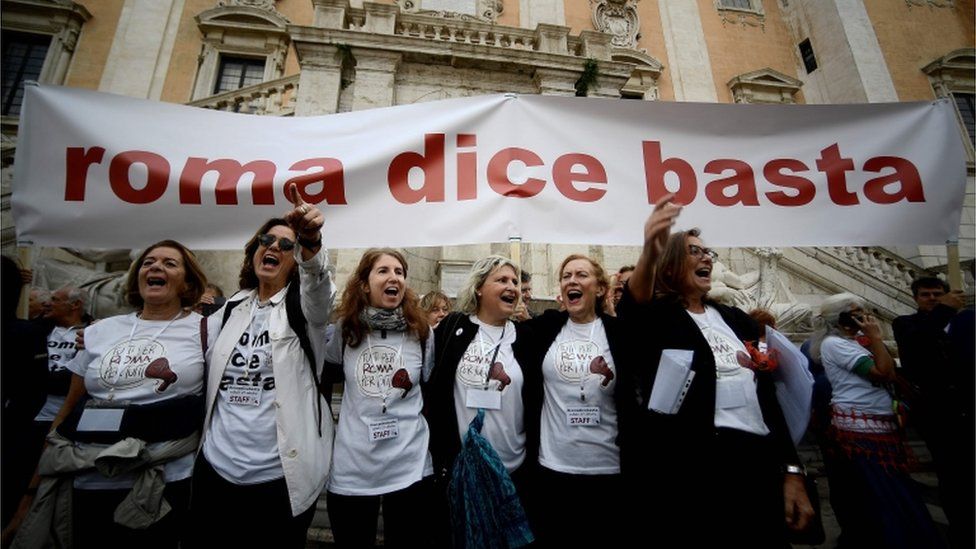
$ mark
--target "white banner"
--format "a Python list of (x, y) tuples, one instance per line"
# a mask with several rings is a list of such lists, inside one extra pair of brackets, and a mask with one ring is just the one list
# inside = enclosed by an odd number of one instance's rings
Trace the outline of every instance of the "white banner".
[(130, 248), (171, 237), (197, 249), (238, 249), (264, 220), (288, 211), (285, 183), (296, 181), (306, 200), (319, 205), (326, 217), (325, 237), (328, 247), (419, 246), (498, 242), (517, 236), (528, 242), (641, 245), (643, 224), (657, 198), (671, 189), (686, 206), (677, 228), (699, 227), (710, 246), (761, 246), (939, 244), (957, 236), (965, 187), (964, 150), (952, 105), (948, 102), (847, 105), (742, 105), (650, 102), (527, 95), (491, 95), (324, 116), (294, 118), (242, 115), (61, 87), (28, 87), (17, 147), (12, 203), (19, 243), (86, 248)]

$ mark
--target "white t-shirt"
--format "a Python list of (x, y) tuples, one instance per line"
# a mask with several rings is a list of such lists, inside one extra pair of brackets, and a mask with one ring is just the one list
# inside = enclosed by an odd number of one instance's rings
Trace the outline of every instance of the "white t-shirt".
[(563, 327), (546, 354), (542, 365), (544, 381), (544, 400), (542, 412), (539, 464), (553, 470), (571, 474), (615, 474), (620, 472), (619, 449), (615, 443), (617, 432), (617, 416), (613, 393), (616, 382), (616, 370), (610, 350), (602, 320), (598, 318), (590, 323), (578, 324), (570, 319)]
[[(335, 494), (364, 496), (385, 494), (405, 488), (434, 472), (428, 448), (430, 435), (428, 425), (422, 414), (423, 402), (420, 385), (423, 367), (422, 360), (433, 361), (433, 333), (428, 335), (426, 356), (422, 357), (420, 343), (413, 333), (376, 330), (368, 334), (357, 348), (346, 347), (341, 357), (345, 381), (334, 451), (333, 466), (327, 489)], [(339, 363), (342, 342), (337, 329), (337, 338), (326, 350), (326, 361)]]
[[(201, 316), (195, 312), (174, 320), (142, 320), (133, 313), (104, 319), (85, 329), (85, 349), (66, 367), (83, 378), (88, 395), (101, 400), (125, 400), (138, 405), (151, 403), (192, 394), (201, 394), (203, 389), (204, 358), (200, 334)], [(109, 479), (96, 472), (75, 476), (74, 487), (86, 489), (130, 489), (136, 477), (130, 473)], [(166, 464), (163, 471), (167, 483), (190, 477), (195, 456), (192, 452)], [(165, 443), (151, 443), (149, 448)]]
[(852, 371), (857, 362), (864, 357), (872, 357), (871, 353), (856, 341), (836, 336), (828, 336), (823, 341), (821, 347), (821, 360), (832, 388), (831, 404), (838, 410), (851, 415), (845, 416), (835, 414), (833, 420), (836, 426), (843, 429), (862, 432), (874, 432), (889, 430), (885, 426), (864, 420), (863, 414), (878, 415), (889, 415), (893, 414), (891, 397), (885, 389), (873, 385), (870, 380), (860, 376)]
[[(455, 376), (454, 397), (459, 433), (462, 439), (466, 436), (469, 424), (477, 414), (477, 408), (466, 407), (469, 389), (476, 390), (501, 391), (501, 409), (486, 409), (484, 424), (481, 433), (496, 451), (510, 473), (518, 468), (525, 459), (526, 434), (524, 424), (524, 404), (522, 398), (523, 377), (521, 367), (515, 359), (512, 346), (516, 339), (515, 327), (511, 321), (507, 321), (504, 327), (493, 326), (483, 323), (474, 315), (470, 315), (470, 320), (480, 327), (460, 360)], [(489, 364), (497, 346), (498, 351), (494, 364)]]
[[(77, 352), (75, 343), (77, 331), (82, 328), (77, 326), (67, 327), (56, 326), (47, 338), (48, 358), (48, 364), (49, 372), (54, 373), (66, 370), (69, 362), (75, 358)], [(44, 405), (34, 419), (40, 422), (52, 422), (65, 402), (65, 396), (48, 394)]]
[(747, 353), (745, 346), (715, 308), (706, 305), (704, 314), (687, 311), (701, 331), (712, 351), (716, 367), (716, 395), (714, 423), (716, 427), (730, 428), (759, 435), (765, 435), (770, 432), (763, 419), (757, 393), (756, 375), (752, 370), (741, 367), (736, 357), (737, 352)]
[(250, 308), (250, 323), (237, 342), (220, 382), (210, 428), (203, 444), (203, 451), (206, 458), (220, 476), (229, 482), (240, 485), (267, 482), (284, 476), (279, 455), (275, 403), (275, 389), (269, 321), (273, 305), (269, 302), (260, 307), (254, 298), (237, 306)]

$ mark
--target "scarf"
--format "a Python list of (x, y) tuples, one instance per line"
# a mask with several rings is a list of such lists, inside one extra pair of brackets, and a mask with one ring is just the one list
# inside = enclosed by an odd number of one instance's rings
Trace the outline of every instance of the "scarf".
[(398, 307), (392, 310), (377, 308), (370, 306), (360, 313), (360, 319), (372, 330), (405, 331), (407, 328), (407, 322), (403, 314), (402, 307)]

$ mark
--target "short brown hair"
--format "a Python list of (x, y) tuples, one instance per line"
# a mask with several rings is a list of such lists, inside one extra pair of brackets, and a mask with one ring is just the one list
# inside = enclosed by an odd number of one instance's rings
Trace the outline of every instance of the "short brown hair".
[(451, 302), (449, 297), (442, 292), (436, 290), (426, 293), (420, 300), (420, 308), (429, 314), (438, 302), (443, 301), (449, 310), (451, 306)]
[(603, 312), (606, 313), (606, 300), (604, 299), (610, 287), (610, 280), (605, 270), (600, 263), (589, 257), (581, 254), (571, 254), (564, 259), (560, 265), (557, 275), (557, 280), (561, 280), (562, 273), (568, 263), (575, 260), (584, 260), (590, 263), (593, 268), (595, 278), (596, 278), (598, 285), (604, 289), (604, 295), (596, 301), (597, 313)]
[[(769, 311), (762, 308), (758, 308), (751, 310), (748, 314), (760, 325), (760, 329), (766, 326), (776, 329), (776, 317)], [(764, 331), (759, 332), (764, 334)]]
[(139, 291), (139, 270), (143, 262), (150, 252), (157, 248), (166, 247), (178, 250), (181, 255), (185, 272), (184, 279), (185, 289), (180, 295), (180, 302), (183, 307), (190, 307), (196, 304), (202, 295), (207, 284), (207, 277), (197, 262), (194, 253), (177, 241), (168, 239), (157, 242), (146, 248), (138, 258), (131, 266), (128, 273), (126, 285), (126, 292), (127, 302), (136, 309), (141, 309), (144, 305), (144, 300)]

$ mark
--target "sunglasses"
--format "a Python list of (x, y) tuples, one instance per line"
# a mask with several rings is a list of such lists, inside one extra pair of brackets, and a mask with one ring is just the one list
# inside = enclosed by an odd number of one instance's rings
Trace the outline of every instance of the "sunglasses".
[(296, 242), (285, 237), (276, 237), (270, 234), (262, 234), (257, 237), (258, 243), (265, 247), (269, 247), (277, 241), (280, 250), (287, 252), (295, 248)]
[(715, 251), (709, 248), (704, 248), (693, 244), (689, 244), (688, 249), (690, 255), (695, 258), (700, 258), (705, 254), (713, 260), (717, 259), (718, 255)]

